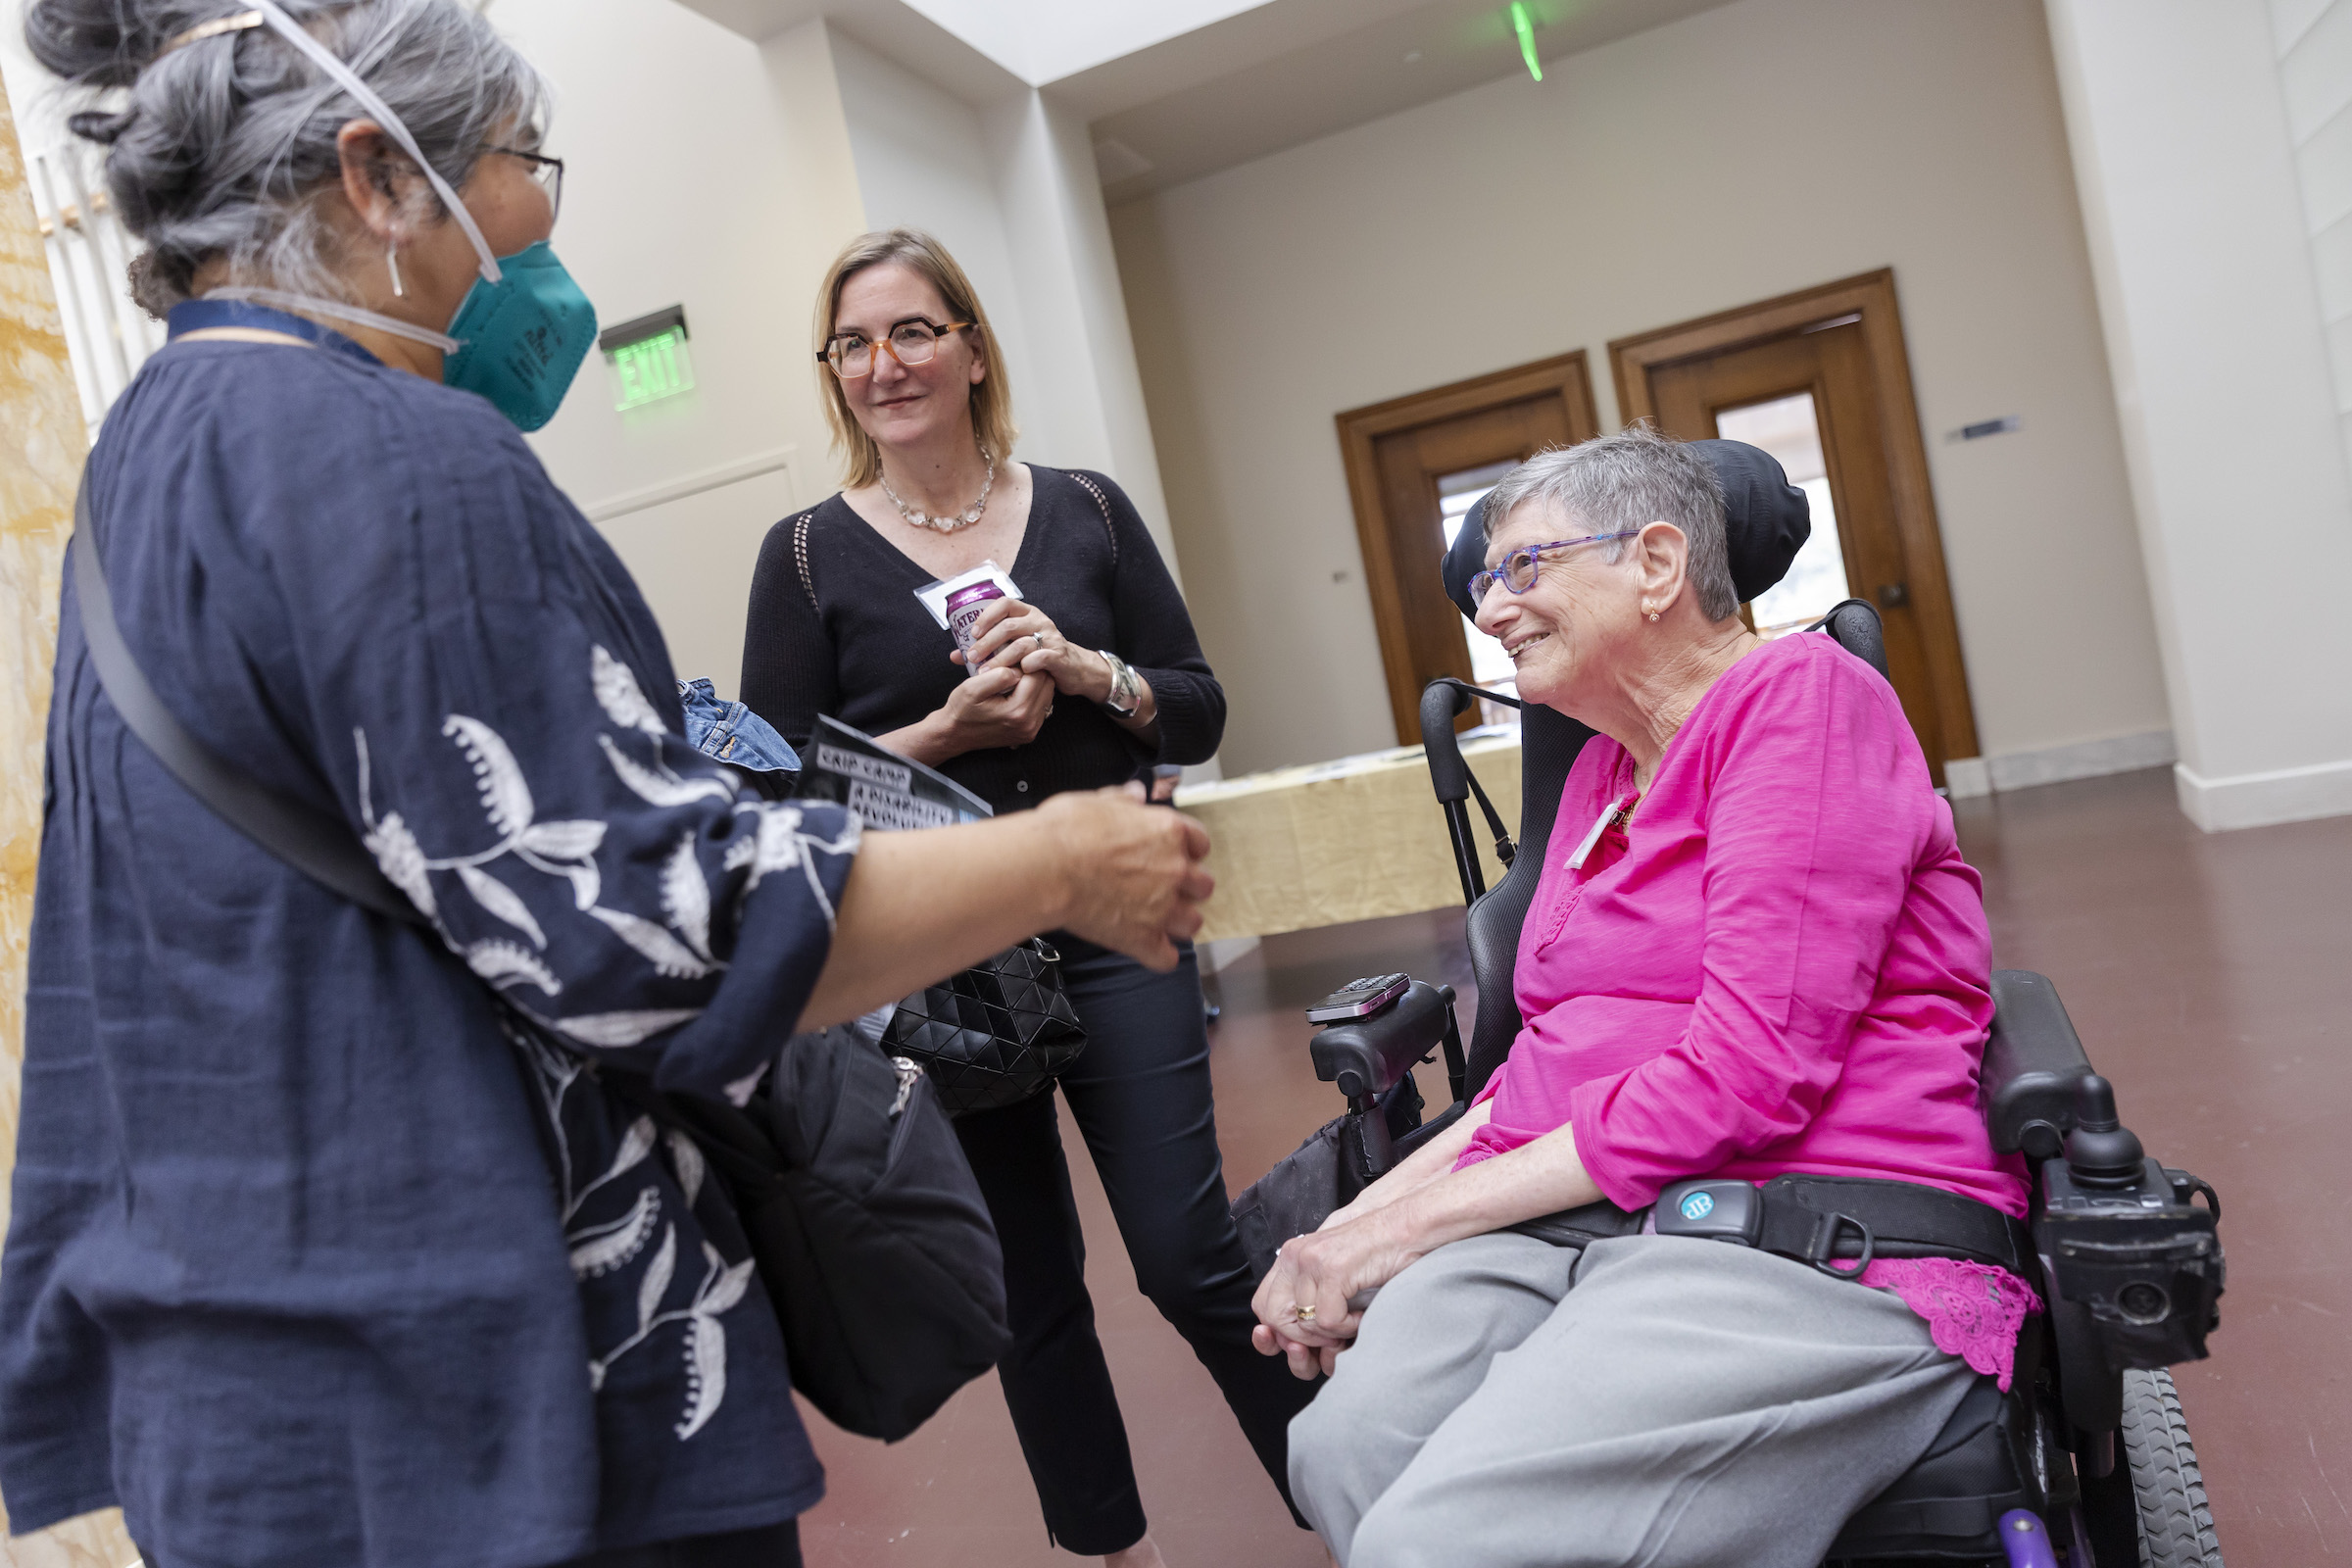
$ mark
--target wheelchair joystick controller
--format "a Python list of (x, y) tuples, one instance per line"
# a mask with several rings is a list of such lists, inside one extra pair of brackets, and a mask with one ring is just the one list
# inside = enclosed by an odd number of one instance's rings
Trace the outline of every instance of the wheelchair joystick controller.
[(2140, 1139), (2119, 1123), (2111, 1082), (2094, 1073), (2084, 1076), (2079, 1083), (2076, 1124), (2064, 1143), (2068, 1170), (2079, 1188), (2118, 1192), (2137, 1186), (2143, 1177), (2145, 1154)]

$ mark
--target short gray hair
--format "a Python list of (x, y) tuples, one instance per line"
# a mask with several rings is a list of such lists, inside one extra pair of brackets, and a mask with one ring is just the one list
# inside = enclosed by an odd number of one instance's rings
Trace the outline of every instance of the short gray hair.
[[(143, 307), (159, 316), (188, 297), (198, 268), (223, 258), (232, 281), (334, 298), (349, 295), (334, 273), (333, 234), (319, 215), (317, 197), (341, 181), (337, 132), (367, 112), (296, 47), (268, 26), (229, 30), (166, 48), (188, 30), (239, 15), (237, 0), (33, 0), (25, 15), (25, 40), (37, 61), (75, 87), (111, 95), (105, 107), (73, 116), (74, 131), (107, 147), (108, 187), (123, 223), (148, 246), (130, 270), (133, 293)], [(279, 0), (285, 11), (347, 63), (403, 121), (437, 172), (460, 189), (500, 127), (541, 119), (548, 94), (539, 74), (469, 7), (455, 0)], [(437, 196), (420, 193), (418, 221), (446, 217)]]
[[(1712, 464), (1691, 447), (1639, 423), (1620, 433), (1539, 453), (1506, 474), (1486, 496), (1482, 523), (1489, 537), (1512, 511), (1529, 502), (1556, 507), (1575, 526), (1599, 534), (1638, 529), (1652, 521), (1666, 521), (1682, 530), (1690, 542), (1687, 577), (1707, 619), (1719, 622), (1738, 613), (1739, 602), (1729, 566), (1723, 489)], [(1599, 547), (1609, 563), (1623, 561), (1633, 541), (1616, 540)]]

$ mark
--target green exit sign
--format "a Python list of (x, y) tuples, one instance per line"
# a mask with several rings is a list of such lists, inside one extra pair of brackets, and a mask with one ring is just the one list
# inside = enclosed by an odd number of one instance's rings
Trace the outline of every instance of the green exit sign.
[(615, 411), (626, 412), (693, 389), (695, 383), (688, 344), (689, 335), (682, 307), (671, 307), (604, 331), (598, 340), (612, 369)]

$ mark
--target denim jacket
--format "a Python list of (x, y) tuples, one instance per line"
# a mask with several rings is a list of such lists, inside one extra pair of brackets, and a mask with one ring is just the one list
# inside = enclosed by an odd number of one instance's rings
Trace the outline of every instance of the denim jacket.
[(738, 769), (756, 772), (798, 772), (802, 763), (793, 749), (769, 724), (740, 702), (717, 700), (710, 680), (703, 678), (676, 682), (685, 716), (685, 739), (704, 754)]

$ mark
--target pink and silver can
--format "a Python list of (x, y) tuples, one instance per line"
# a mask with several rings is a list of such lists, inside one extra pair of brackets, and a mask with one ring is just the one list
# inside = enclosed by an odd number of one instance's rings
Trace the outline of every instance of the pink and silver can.
[(992, 579), (972, 584), (956, 591), (947, 601), (947, 615), (949, 627), (957, 647), (965, 656), (967, 662), (967, 676), (973, 672), (969, 663), (975, 640), (974, 626), (989, 603), (1004, 597), (1003, 588)]

